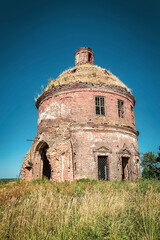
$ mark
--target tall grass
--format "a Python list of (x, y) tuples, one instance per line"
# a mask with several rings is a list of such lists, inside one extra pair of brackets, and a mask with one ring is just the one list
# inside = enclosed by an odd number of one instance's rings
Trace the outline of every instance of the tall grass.
[(133, 239), (156, 240), (160, 239), (160, 182), (155, 180), (151, 181), (147, 181), (140, 180), (135, 183), (127, 182), (111, 182), (92, 180), (81, 180), (70, 183), (69, 182), (57, 183), (52, 183), (46, 180), (42, 180), (38, 179), (31, 182), (19, 182), (4, 184), (0, 184), (0, 239), (21, 240), (45, 240), (55, 239), (68, 240), (88, 240), (93, 239), (97, 240), (104, 239)]

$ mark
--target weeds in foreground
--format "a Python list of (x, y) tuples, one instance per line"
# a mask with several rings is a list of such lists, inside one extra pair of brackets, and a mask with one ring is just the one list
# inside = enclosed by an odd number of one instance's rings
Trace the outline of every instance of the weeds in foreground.
[(92, 180), (81, 180), (72, 182), (52, 183), (44, 179), (38, 179), (29, 183), (21, 181), (13, 183), (4, 184), (0, 184), (0, 239), (21, 240), (26, 239), (30, 240), (39, 239), (80, 240), (127, 239), (151, 239), (155, 240), (160, 239), (160, 182), (156, 181), (147, 181), (140, 180), (135, 183), (127, 182), (111, 182)]

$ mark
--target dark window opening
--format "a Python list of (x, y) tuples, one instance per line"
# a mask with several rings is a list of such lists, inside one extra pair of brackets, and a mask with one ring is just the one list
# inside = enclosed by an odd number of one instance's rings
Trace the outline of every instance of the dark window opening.
[(31, 169), (33, 168), (28, 166), (25, 168), (29, 171), (33, 170)]
[(76, 62), (78, 65), (79, 61), (79, 54), (77, 54), (76, 57)]
[(124, 118), (124, 101), (120, 100), (118, 100), (118, 114), (119, 118)]
[(140, 176), (140, 163), (138, 158), (137, 161), (137, 175)]
[(76, 172), (76, 161), (74, 164), (74, 169)]
[(107, 157), (105, 156), (98, 156), (98, 179), (107, 180), (108, 180), (108, 164)]
[(129, 175), (128, 162), (128, 158), (126, 157), (122, 157), (122, 180), (128, 180), (129, 179)]
[(135, 123), (134, 112), (133, 106), (131, 106), (131, 111), (132, 121), (133, 125)]
[(105, 98), (103, 97), (95, 97), (95, 109), (96, 115), (105, 115)]
[(88, 62), (91, 62), (91, 53), (88, 53)]
[(51, 177), (51, 167), (49, 161), (48, 161), (46, 153), (48, 148), (50, 147), (47, 145), (43, 148), (41, 155), (41, 158), (43, 162), (43, 169), (42, 176), (47, 178), (50, 179)]
[(71, 73), (75, 73), (77, 69), (76, 68), (72, 70)]

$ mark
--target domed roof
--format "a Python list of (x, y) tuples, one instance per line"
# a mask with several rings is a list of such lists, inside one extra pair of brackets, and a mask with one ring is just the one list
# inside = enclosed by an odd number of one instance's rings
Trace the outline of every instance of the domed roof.
[(65, 71), (55, 80), (52, 80), (48, 86), (45, 90), (46, 91), (50, 89), (55, 88), (59, 86), (76, 83), (91, 83), (103, 85), (118, 86), (123, 88), (128, 92), (130, 92), (130, 89), (115, 76), (107, 70), (92, 64), (86, 63), (87, 64), (76, 65), (75, 67)]

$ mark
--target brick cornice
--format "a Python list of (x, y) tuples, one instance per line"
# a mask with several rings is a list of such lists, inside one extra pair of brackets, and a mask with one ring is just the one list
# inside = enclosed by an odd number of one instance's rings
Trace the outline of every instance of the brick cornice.
[(87, 88), (91, 90), (96, 88), (98, 90), (111, 91), (113, 92), (122, 94), (130, 98), (134, 103), (135, 105), (135, 99), (133, 95), (124, 88), (119, 86), (109, 85), (100, 84), (86, 83), (74, 83), (76, 84), (72, 84), (62, 85), (58, 87), (51, 89), (47, 91), (46, 91), (38, 97), (35, 104), (38, 109), (40, 104), (45, 98), (46, 98), (50, 97), (55, 94), (64, 91), (75, 90), (79, 88), (83, 89), (86, 88), (87, 90)]
[(90, 126), (83, 124), (84, 125), (80, 124), (76, 124), (78, 125), (71, 126), (71, 131), (75, 132), (80, 130), (81, 131), (94, 131), (111, 132), (118, 132), (124, 134), (131, 135), (137, 138), (139, 134), (139, 132), (135, 129), (131, 128), (133, 127), (126, 126), (122, 126), (108, 125), (101, 125), (101, 126), (99, 125), (95, 126), (97, 125), (91, 126), (90, 124)]

